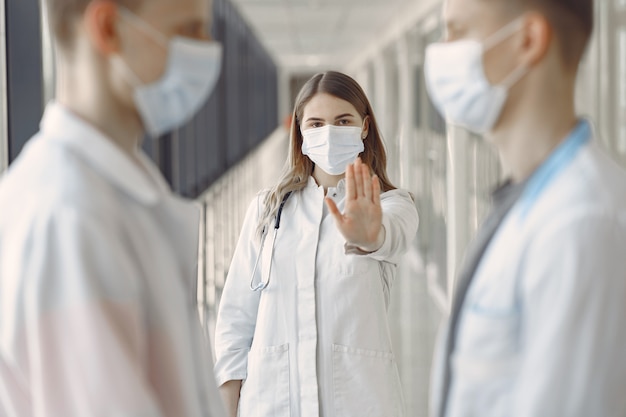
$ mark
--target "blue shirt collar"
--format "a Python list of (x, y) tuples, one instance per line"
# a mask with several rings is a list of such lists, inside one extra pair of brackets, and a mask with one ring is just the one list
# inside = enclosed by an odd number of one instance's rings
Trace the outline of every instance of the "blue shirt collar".
[(582, 118), (568, 136), (552, 153), (531, 176), (528, 180), (524, 191), (520, 199), (521, 211), (521, 220), (524, 221), (528, 214), (547, 187), (575, 158), (582, 147), (588, 143), (593, 135), (593, 131), (590, 122)]

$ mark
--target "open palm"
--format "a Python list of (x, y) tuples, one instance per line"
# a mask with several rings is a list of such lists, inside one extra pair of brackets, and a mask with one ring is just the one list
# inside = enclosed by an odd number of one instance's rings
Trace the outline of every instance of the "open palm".
[(332, 199), (327, 198), (326, 202), (331, 213), (334, 217), (338, 228), (348, 243), (354, 245), (367, 252), (373, 252), (381, 247), (384, 239), (382, 227), (382, 211), (380, 197), (380, 182), (377, 176), (371, 176), (368, 166), (362, 163), (359, 157), (355, 163), (348, 166), (346, 172), (346, 200), (344, 213), (341, 213)]

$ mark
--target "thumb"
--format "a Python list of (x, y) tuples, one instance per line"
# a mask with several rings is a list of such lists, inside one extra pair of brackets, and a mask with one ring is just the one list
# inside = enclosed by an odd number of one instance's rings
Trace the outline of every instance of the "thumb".
[(343, 216), (339, 210), (336, 204), (331, 198), (328, 197), (324, 199), (330, 212), (336, 220), (336, 221), (341, 223), (343, 219)]

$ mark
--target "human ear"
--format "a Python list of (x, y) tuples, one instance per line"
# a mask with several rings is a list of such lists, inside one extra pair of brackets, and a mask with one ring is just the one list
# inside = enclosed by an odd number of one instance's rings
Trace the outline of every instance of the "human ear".
[(368, 116), (366, 116), (364, 120), (363, 126), (362, 139), (365, 140), (368, 136), (369, 135), (370, 117)]
[(110, 0), (93, 0), (87, 6), (83, 18), (83, 22), (86, 32), (92, 43), (98, 51), (104, 55), (110, 55), (119, 52), (120, 48), (120, 44), (117, 24), (119, 17), (117, 4)]
[(554, 37), (552, 28), (550, 23), (546, 17), (539, 13), (528, 13), (524, 18), (522, 29), (523, 35), (520, 42), (521, 50), (521, 54), (520, 58), (522, 62), (527, 68), (531, 67), (542, 61), (550, 49), (552, 41)]

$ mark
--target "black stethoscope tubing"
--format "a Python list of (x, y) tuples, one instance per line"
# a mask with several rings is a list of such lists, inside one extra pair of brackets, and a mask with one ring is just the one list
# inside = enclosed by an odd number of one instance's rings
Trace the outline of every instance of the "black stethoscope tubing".
[(292, 192), (288, 192), (283, 198), (279, 207), (274, 224), (274, 234), (270, 250), (270, 255), (269, 260), (270, 264), (268, 267), (267, 281), (265, 282), (262, 275), (260, 283), (255, 286), (254, 281), (255, 276), (258, 269), (259, 262), (262, 256), (266, 237), (267, 237), (268, 231), (264, 228), (262, 236), (260, 249), (255, 264), (250, 283), (250, 289), (253, 291), (263, 291), (269, 285), (270, 277), (271, 265), (276, 237), (280, 226), (283, 210), (286, 203)]

